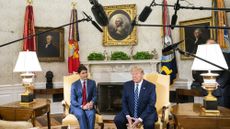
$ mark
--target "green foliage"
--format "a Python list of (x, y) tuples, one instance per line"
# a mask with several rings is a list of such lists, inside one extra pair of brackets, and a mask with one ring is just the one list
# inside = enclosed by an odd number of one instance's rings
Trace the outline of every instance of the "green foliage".
[(130, 57), (125, 53), (121, 51), (115, 51), (117, 52), (113, 52), (111, 55), (111, 60), (130, 60)]
[(92, 52), (94, 53), (90, 53), (88, 56), (88, 60), (104, 60), (105, 58), (105, 57), (102, 53)]
[(133, 57), (134, 60), (143, 60), (152, 59), (153, 58), (153, 54), (151, 54), (147, 51), (139, 51), (141, 52), (137, 52)]

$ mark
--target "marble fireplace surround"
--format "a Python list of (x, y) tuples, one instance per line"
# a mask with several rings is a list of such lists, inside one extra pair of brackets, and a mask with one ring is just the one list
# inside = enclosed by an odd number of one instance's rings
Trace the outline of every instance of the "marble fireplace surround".
[(159, 71), (160, 65), (160, 61), (158, 60), (130, 60), (128, 61), (88, 61), (80, 62), (83, 64), (88, 68), (89, 72), (94, 80), (98, 83), (103, 82), (125, 82), (131, 79), (130, 70), (132, 67), (132, 66), (136, 65), (142, 67), (145, 73), (148, 73), (155, 72)]

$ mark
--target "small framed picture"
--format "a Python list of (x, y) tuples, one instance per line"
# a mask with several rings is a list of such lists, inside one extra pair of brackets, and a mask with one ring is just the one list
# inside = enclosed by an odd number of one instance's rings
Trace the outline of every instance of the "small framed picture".
[[(37, 51), (37, 53), (39, 61), (50, 62), (60, 62), (64, 61), (64, 28), (60, 28), (40, 35), (36, 37)], [(50, 27), (35, 27), (36, 34), (39, 33), (41, 33), (48, 30), (53, 29)]]

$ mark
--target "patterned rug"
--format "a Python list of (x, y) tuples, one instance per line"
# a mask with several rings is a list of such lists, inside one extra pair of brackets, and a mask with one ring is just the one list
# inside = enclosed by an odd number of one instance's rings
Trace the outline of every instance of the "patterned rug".
[[(62, 120), (64, 117), (64, 115), (62, 114), (52, 114), (50, 115), (51, 125), (51, 129), (68, 129), (68, 127), (66, 126), (62, 126)], [(48, 129), (47, 126), (47, 117), (45, 114), (44, 116), (38, 117), (36, 118), (35, 125), (37, 127), (39, 127), (39, 129)], [(116, 129), (116, 127), (112, 120), (104, 120), (104, 129)], [(80, 129), (79, 127), (75, 127), (71, 126), (71, 129)], [(100, 129), (100, 127), (95, 125), (95, 129)]]

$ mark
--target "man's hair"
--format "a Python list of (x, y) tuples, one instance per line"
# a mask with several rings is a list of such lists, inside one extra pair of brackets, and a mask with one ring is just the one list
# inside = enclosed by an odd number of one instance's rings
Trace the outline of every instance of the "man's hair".
[(81, 63), (77, 71), (79, 73), (84, 70), (87, 71), (87, 68), (82, 64)]
[(139, 72), (144, 73), (143, 69), (141, 67), (137, 66), (133, 66), (131, 69), (131, 73), (135, 71), (141, 71)]

